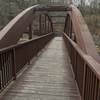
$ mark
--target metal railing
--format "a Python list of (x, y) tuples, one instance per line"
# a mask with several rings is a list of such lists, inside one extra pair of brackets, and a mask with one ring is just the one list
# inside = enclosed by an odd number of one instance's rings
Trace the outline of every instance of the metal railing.
[(36, 56), (39, 51), (52, 39), (54, 35), (53, 33), (50, 33), (48, 34), (35, 39), (27, 41), (27, 42), (19, 44), (6, 48), (0, 50), (0, 91), (1, 91), (6, 88), (6, 86), (14, 79), (15, 81), (17, 74), (17, 73), (21, 71), (22, 68), (23, 70), (24, 65), (28, 63), (34, 56)]
[(62, 35), (64, 36), (64, 38), (66, 45), (68, 49), (69, 54), (72, 66), (75, 76), (75, 78), (77, 82), (80, 92), (81, 96), (82, 96), (82, 100), (100, 100), (100, 64), (92, 57), (84, 53), (77, 44), (70, 39), (66, 34)]
[[(32, 26), (36, 12), (37, 14), (37, 15), (39, 18), (39, 20), (35, 22), (38, 23), (38, 27), (39, 27), (38, 31), (41, 33), (42, 31), (46, 33), (52, 32), (53, 30), (53, 28), (51, 20), (47, 12), (39, 11), (39, 10), (43, 9), (43, 7), (39, 5), (35, 5), (35, 6), (30, 7), (26, 9), (19, 14), (6, 25), (0, 32), (0, 49), (3, 48), (7, 47), (8, 46), (16, 44), (19, 40), (23, 33), (27, 32), (29, 35), (30, 40), (32, 36)], [(45, 16), (42, 19), (41, 15)], [(43, 20), (45, 21), (42, 21)]]
[(65, 33), (63, 34), (64, 40), (68, 50), (71, 62), (74, 74), (75, 74), (75, 78), (80, 92), (82, 100), (100, 100), (100, 62), (99, 64), (100, 58), (98, 54), (97, 55), (96, 47), (94, 43), (90, 33), (86, 24), (85, 23), (84, 19), (83, 19), (81, 14), (77, 8), (75, 6), (71, 5), (72, 11), (67, 13), (67, 15), (65, 25)]
[[(4, 90), (11, 81), (16, 79), (17, 73), (21, 71), (23, 69), (24, 65), (28, 63), (34, 56), (36, 56), (39, 51), (53, 38), (54, 34), (53, 32), (52, 34), (53, 28), (53, 24), (51, 19), (49, 15), (48, 16), (48, 11), (48, 7), (46, 8), (39, 5), (37, 5), (28, 8), (15, 17), (13, 20), (0, 31), (0, 48), (4, 48), (2, 49), (0, 49), (0, 91)], [(31, 40), (32, 30), (32, 21), (33, 23), (35, 13), (37, 13), (37, 14), (39, 18), (39, 32), (45, 31), (45, 33), (50, 33), (45, 35), (38, 37), (40, 38), (32, 39)], [(28, 33), (30, 33), (30, 40), (26, 42), (18, 44), (16, 44), (23, 33), (23, 32), (27, 32), (27, 27), (28, 29)], [(44, 16), (43, 19), (45, 20), (43, 24), (42, 21), (42, 15)], [(65, 6), (63, 9), (62, 7), (59, 9), (64, 10), (65, 10)], [(51, 8), (50, 8), (52, 10), (52, 6)], [(54, 11), (55, 9), (55, 8), (53, 9)], [(15, 44), (17, 45), (14, 45)], [(10, 46), (11, 45), (13, 46)]]
[[(99, 61), (100, 61), (99, 57), (96, 51), (96, 48), (94, 44), (93, 40), (87, 27), (80, 13), (76, 7), (72, 5), (68, 8), (70, 8), (70, 10), (67, 10), (67, 15), (65, 23), (65, 33), (63, 34), (64, 40), (68, 50), (70, 58), (77, 83), (82, 99), (83, 100), (100, 100), (100, 65)], [(41, 37), (34, 39), (28, 41), (20, 44), (14, 45), (10, 47), (2, 49), (0, 49), (0, 89), (1, 91), (14, 79), (15, 81), (18, 72), (20, 72), (20, 71), (24, 66), (26, 64), (35, 56), (36, 56), (39, 51), (52, 39), (54, 35), (53, 33), (49, 33), (49, 34), (41, 36)], [(22, 18), (16, 21), (16, 24), (14, 20), (14, 26), (13, 23), (10, 23), (13, 26), (9, 26), (9, 24), (8, 25), (2, 32), (13, 34), (11, 33), (15, 32), (20, 32), (20, 26), (19, 28), (18, 24), (23, 25), (20, 23), (27, 23), (25, 21), (30, 15), (32, 19), (31, 20), (32, 22), (33, 16), (33, 11), (38, 11), (40, 12), (45, 10), (48, 8), (41, 8), (35, 7), (35, 9), (33, 9), (34, 7), (33, 8), (29, 8), (29, 11), (25, 10), (28, 13), (23, 15), (23, 16), (24, 17), (18, 16)], [(53, 31), (53, 28), (51, 18), (48, 16), (50, 27), (47, 29), (51, 29), (48, 31)], [(42, 30), (41, 21), (41, 15), (40, 18), (40, 31)], [(21, 31), (23, 31), (26, 27), (27, 29), (27, 25), (25, 25), (25, 26)], [(3, 41), (5, 41), (6, 37), (5, 37)], [(30, 22), (30, 20), (28, 24), (29, 26)], [(16, 29), (17, 31), (13, 30)], [(28, 15), (27, 16), (27, 17), (24, 16)], [(12, 35), (11, 35), (12, 37), (14, 36)]]
[[(54, 31), (53, 30), (52, 22), (47, 12), (44, 12), (38, 13), (38, 9), (42, 9), (42, 7), (38, 5), (36, 5), (28, 8), (19, 14), (10, 22), (0, 31), (0, 91), (4, 90), (7, 86), (14, 78), (15, 81), (18, 71), (19, 73), (24, 66), (26, 64), (35, 56), (36, 56), (39, 51), (53, 38), (54, 34), (50, 32)], [(32, 23), (34, 19), (34, 16), (37, 11), (39, 18), (39, 31), (41, 34), (43, 30), (44, 31), (46, 35), (41, 36), (35, 39), (32, 39), (32, 27)], [(23, 33), (27, 31), (28, 28), (29, 37), (31, 40), (28, 41), (23, 43), (17, 44), (18, 40), (19, 40)], [(41, 15), (45, 15), (44, 16), (45, 21), (43, 23)], [(11, 45), (13, 46), (10, 46)]]

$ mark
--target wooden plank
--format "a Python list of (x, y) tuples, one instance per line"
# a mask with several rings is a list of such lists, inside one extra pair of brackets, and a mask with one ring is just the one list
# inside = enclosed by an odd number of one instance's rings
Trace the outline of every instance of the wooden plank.
[(30, 62), (32, 63), (31, 64), (29, 68), (19, 77), (16, 81), (8, 90), (5, 94), (0, 100), (80, 100), (79, 97), (80, 97), (79, 92), (77, 88), (71, 68), (71, 64), (70, 64), (68, 55), (65, 48), (64, 49), (63, 41), (61, 37), (56, 37), (45, 49), (43, 53), (39, 56), (38, 61), (37, 59), (35, 63)]

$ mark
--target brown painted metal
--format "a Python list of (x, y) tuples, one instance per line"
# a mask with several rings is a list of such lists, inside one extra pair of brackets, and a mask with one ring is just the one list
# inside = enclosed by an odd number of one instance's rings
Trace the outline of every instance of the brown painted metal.
[(71, 11), (67, 12), (67, 14), (65, 23), (65, 27), (64, 29), (65, 33), (63, 35), (65, 43), (66, 47), (67, 46), (69, 53), (73, 69), (75, 76), (75, 78), (77, 82), (78, 88), (79, 88), (82, 99), (83, 100), (100, 100), (100, 62), (100, 58), (96, 50), (96, 47), (93, 41), (93, 39), (87, 26), (80, 12), (75, 6), (71, 5), (70, 8), (73, 10), (70, 12)]
[(29, 27), (29, 39), (32, 39), (32, 24), (30, 24)]
[[(31, 58), (35, 56), (35, 55), (53, 38), (54, 34), (49, 32), (51, 32), (53, 31), (53, 27), (51, 19), (48, 15), (47, 13), (43, 13), (43, 12), (39, 15), (37, 16), (41, 16), (43, 15), (45, 19), (44, 23), (45, 25), (44, 29), (41, 28), (41, 21), (42, 19), (39, 20), (40, 26), (40, 32), (44, 30), (45, 30), (45, 33), (49, 33), (50, 34), (45, 35), (35, 39), (32, 39), (32, 23), (34, 18), (35, 11), (33, 10), (38, 7), (40, 6), (34, 6), (27, 9), (22, 12), (16, 17), (2, 30), (1, 29), (0, 36), (0, 48), (2, 48), (4, 49), (0, 49), (0, 91), (2, 91), (11, 81), (16, 79), (17, 72), (18, 73), (24, 66), (26, 64), (29, 62), (30, 62)], [(25, 31), (29, 34), (29, 39), (31, 39), (30, 41), (24, 43), (18, 44), (16, 44), (19, 39)], [(47, 19), (49, 23), (49, 27), (50, 28), (46, 27), (48, 24), (47, 22), (46, 24)], [(48, 30), (46, 29), (48, 28)], [(7, 47), (5, 48), (3, 47)], [(15, 44), (17, 45), (14, 45)], [(13, 46), (10, 46), (11, 45)]]
[(50, 12), (63, 11), (71, 11), (71, 8), (64, 6), (58, 6), (54, 5), (56, 6), (50, 5), (52, 6), (49, 5), (47, 6), (40, 7), (42, 6), (39, 7), (41, 8), (36, 8), (35, 11), (46, 11)]
[(19, 45), (15, 47), (16, 62), (16, 71), (18, 72), (22, 69), (24, 65), (30, 61), (34, 56), (36, 56), (39, 51), (43, 48), (44, 48), (44, 47), (48, 42), (48, 41), (52, 39), (54, 35), (55, 34), (51, 33), (40, 37), (36, 39), (31, 40), (25, 43)]
[(54, 34), (53, 33), (49, 33), (49, 34), (38, 37), (40, 38), (32, 39), (24, 43), (19, 44), (11, 46), (12, 47), (5, 48), (0, 50), (0, 91), (1, 91), (6, 88), (6, 86), (14, 79), (15, 81), (16, 77), (16, 76), (21, 70), (24, 66), (26, 64), (35, 56), (36, 56), (39, 51), (43, 48), (44, 48), (44, 47), (54, 36)]
[[(75, 34), (76, 40), (80, 48), (86, 53), (91, 56), (99, 62), (100, 60), (100, 58), (97, 52), (96, 47), (93, 41), (92, 35), (91, 35), (89, 30), (80, 12), (77, 8), (78, 7), (76, 7), (73, 5), (72, 5), (69, 7), (73, 10), (71, 12), (67, 12), (67, 15), (65, 24), (65, 31), (69, 33), (68, 34), (72, 33), (66, 30), (66, 29), (71, 30), (71, 28), (69, 26), (70, 22), (72, 22), (72, 26), (74, 31), (72, 32)], [(70, 28), (67, 28), (68, 27)]]
[(40, 34), (42, 32), (42, 28), (41, 21), (41, 15), (39, 15), (39, 28)]
[[(27, 9), (21, 13), (8, 24), (0, 33), (0, 48), (1, 48), (17, 43), (17, 42), (22, 34), (29, 26), (30, 37), (31, 39), (32, 31), (32, 24), (34, 12), (39, 11), (41, 12), (39, 16), (40, 16), (39, 20), (40, 26), (40, 31), (41, 33), (44, 27), (45, 31), (46, 32), (50, 34), (48, 34), (35, 39), (32, 39), (27, 42), (11, 46), (11, 47), (0, 49), (0, 90), (2, 90), (14, 79), (16, 79), (16, 76), (20, 70), (24, 67), (25, 64), (29, 63), (32, 58), (32, 57), (36, 56), (37, 53), (54, 37), (54, 34), (48, 32), (53, 32), (53, 24), (51, 19), (47, 12), (50, 11), (67, 11), (67, 15), (65, 25), (65, 32), (63, 35), (65, 42), (66, 45), (68, 49), (73, 69), (73, 70), (75, 74), (75, 78), (77, 82), (80, 92), (81, 96), (83, 100), (100, 100), (100, 63), (98, 63), (99, 59), (99, 57), (97, 53), (96, 48), (91, 35), (86, 24), (85, 23), (81, 14), (78, 9), (74, 6), (72, 5), (68, 8), (57, 6), (42, 7), (37, 5), (38, 6), (34, 6)], [(42, 14), (44, 18), (45, 17), (44, 25), (42, 27)], [(48, 19), (48, 23), (46, 22)]]
[(25, 10), (16, 17), (9, 23), (8, 24), (5, 28), (4, 26), (4, 29), (0, 31), (0, 48), (1, 48), (11, 45), (16, 44), (19, 39), (20, 36), (21, 38), (22, 34), (29, 25), (33, 19), (33, 9), (37, 7), (38, 6), (34, 6), (32, 7), (31, 7)]
[[(3, 28), (0, 32), (0, 48), (2, 48), (12, 45), (16, 44), (24, 32), (27, 31), (28, 26), (29, 28), (28, 34), (30, 32), (29, 38), (32, 38), (32, 30), (30, 25), (31, 25), (34, 19), (35, 9), (39, 7), (38, 5), (35, 6), (31, 6), (33, 7), (28, 8), (22, 12), (17, 16), (9, 23), (7, 23), (9, 24), (5, 26), (4, 29)], [(50, 18), (47, 19), (50, 21), (51, 25), (52, 26), (50, 26), (52, 30), (51, 31), (53, 30), (52, 23)], [(43, 11), (42, 14), (44, 14)]]
[(68, 48), (69, 54), (71, 60), (72, 66), (75, 76), (75, 78), (77, 82), (80, 92), (82, 99), (83, 100), (100, 100), (100, 87), (99, 89), (100, 85), (100, 65), (94, 58), (83, 52), (83, 51), (79, 46), (78, 44), (73, 41), (64, 33), (63, 35), (66, 47)]
[[(53, 30), (53, 23), (50, 16), (48, 15), (50, 14), (46, 14), (47, 17), (49, 21), (49, 26), (51, 26), (47, 29), (50, 31), (47, 32), (53, 32), (54, 28)], [(46, 22), (46, 24), (47, 24), (47, 23)]]

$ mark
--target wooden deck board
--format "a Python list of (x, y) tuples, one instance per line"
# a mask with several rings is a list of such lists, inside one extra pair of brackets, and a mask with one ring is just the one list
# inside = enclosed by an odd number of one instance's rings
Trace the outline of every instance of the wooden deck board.
[(46, 48), (43, 53), (42, 53), (34, 63), (33, 65), (31, 64), (29, 68), (19, 77), (16, 81), (8, 90), (2, 98), (1, 100), (79, 100), (79, 94), (73, 75), (71, 69), (71, 65), (69, 62), (68, 54), (65, 51), (65, 50), (62, 38), (60, 37), (55, 37)]

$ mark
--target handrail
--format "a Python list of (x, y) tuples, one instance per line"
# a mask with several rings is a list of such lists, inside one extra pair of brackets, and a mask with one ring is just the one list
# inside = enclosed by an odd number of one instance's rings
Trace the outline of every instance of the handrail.
[[(30, 28), (30, 24), (32, 27), (32, 23), (34, 19), (33, 15), (34, 17), (36, 11), (37, 12), (36, 8), (37, 10), (37, 8), (41, 9), (43, 8), (39, 5), (35, 5), (35, 6), (30, 7), (26, 9), (23, 11), (18, 15), (4, 27), (0, 32), (0, 48), (2, 48), (12, 45), (16, 44), (21, 36), (22, 36), (23, 32), (25, 32), (26, 31), (29, 26)], [(53, 29), (52, 23), (49, 17), (48, 16), (48, 14), (45, 14), (48, 18), (49, 23), (50, 23), (51, 31), (52, 33)], [(43, 12), (41, 13), (44, 14)]]
[[(64, 33), (65, 36), (75, 49), (84, 60), (90, 67), (91, 65), (91, 69), (95, 74), (96, 72), (96, 76), (100, 79), (100, 64), (92, 57), (87, 54), (84, 53), (78, 45), (79, 44), (77, 44), (74, 42)], [(94, 66), (95, 66), (95, 67), (94, 68)]]
[(67, 47), (71, 61), (73, 70), (75, 75), (75, 79), (76, 79), (80, 92), (82, 99), (83, 100), (87, 100), (88, 97), (88, 100), (99, 100), (100, 98), (99, 93), (100, 95), (100, 65), (94, 58), (87, 54), (83, 52), (81, 48), (80, 48), (78, 44), (71, 40), (66, 34), (65, 32), (63, 35), (65, 43)]
[[(71, 5), (69, 8), (71, 9), (67, 11), (67, 15), (65, 25), (65, 33), (63, 33), (63, 37), (68, 50), (73, 69), (77, 83), (82, 99), (83, 100), (100, 100), (100, 69), (99, 56), (97, 53), (96, 48), (91, 35), (85, 22), (81, 14), (77, 8), (75, 6)], [(21, 13), (8, 24), (0, 33), (0, 49), (1, 47), (0, 52), (0, 91), (4, 90), (11, 81), (16, 79), (17, 74), (23, 69), (24, 65), (30, 62), (31, 59), (35, 56), (36, 56), (39, 51), (54, 37), (54, 33), (52, 33), (53, 29), (52, 21), (49, 15), (46, 12), (45, 14), (48, 18), (50, 22), (51, 28), (51, 33), (38, 37), (39, 38), (29, 40), (29, 41), (18, 44), (15, 45), (20, 36), (25, 30), (32, 22), (33, 18), (33, 14), (37, 11), (40, 11), (45, 10), (44, 8), (39, 6), (40, 5), (36, 5), (27, 9)], [(3, 47), (7, 46), (8, 47), (4, 48)], [(8, 43), (6, 42), (11, 41)], [(12, 46), (8, 46), (11, 45), (12, 43)]]
[(65, 30), (64, 28), (65, 33), (63, 35), (65, 42), (66, 45), (68, 50), (71, 62), (74, 74), (75, 74), (75, 78), (77, 82), (78, 87), (81, 95), (82, 100), (100, 100), (100, 62), (100, 58), (96, 50), (96, 47), (93, 41), (92, 35), (91, 35), (89, 30), (79, 10), (73, 5), (68, 6), (73, 10), (68, 12), (67, 13), (65, 24)]
[(67, 12), (67, 13), (65, 25), (65, 32), (70, 35), (69, 36), (71, 39), (73, 34), (74, 34), (76, 39), (77, 44), (78, 44), (83, 51), (87, 54), (91, 56), (96, 60), (99, 62), (100, 60), (100, 58), (97, 52), (95, 44), (93, 41), (92, 35), (91, 35), (86, 23), (85, 22), (80, 12), (77, 7), (76, 7), (73, 5), (68, 6), (73, 10), (69, 12)]
[(42, 47), (43, 49), (45, 45), (54, 37), (54, 33), (48, 33), (48, 34), (41, 36), (38, 38), (30, 40), (26, 42), (10, 46), (11, 47), (4, 48), (0, 50), (0, 92), (6, 88), (11, 81), (16, 79), (17, 74), (24, 68), (24, 65), (28, 64), (31, 60), (31, 59), (37, 55), (40, 50), (41, 52)]
[(3, 52), (8, 51), (6, 50), (12, 49), (16, 47), (20, 47), (19, 46), (27, 44), (33, 41), (35, 41), (42, 38), (47, 36), (53, 34), (53, 32), (49, 33), (48, 34), (37, 37), (30, 40), (25, 41), (18, 44), (15, 44), (4, 48), (0, 49), (0, 54)]

